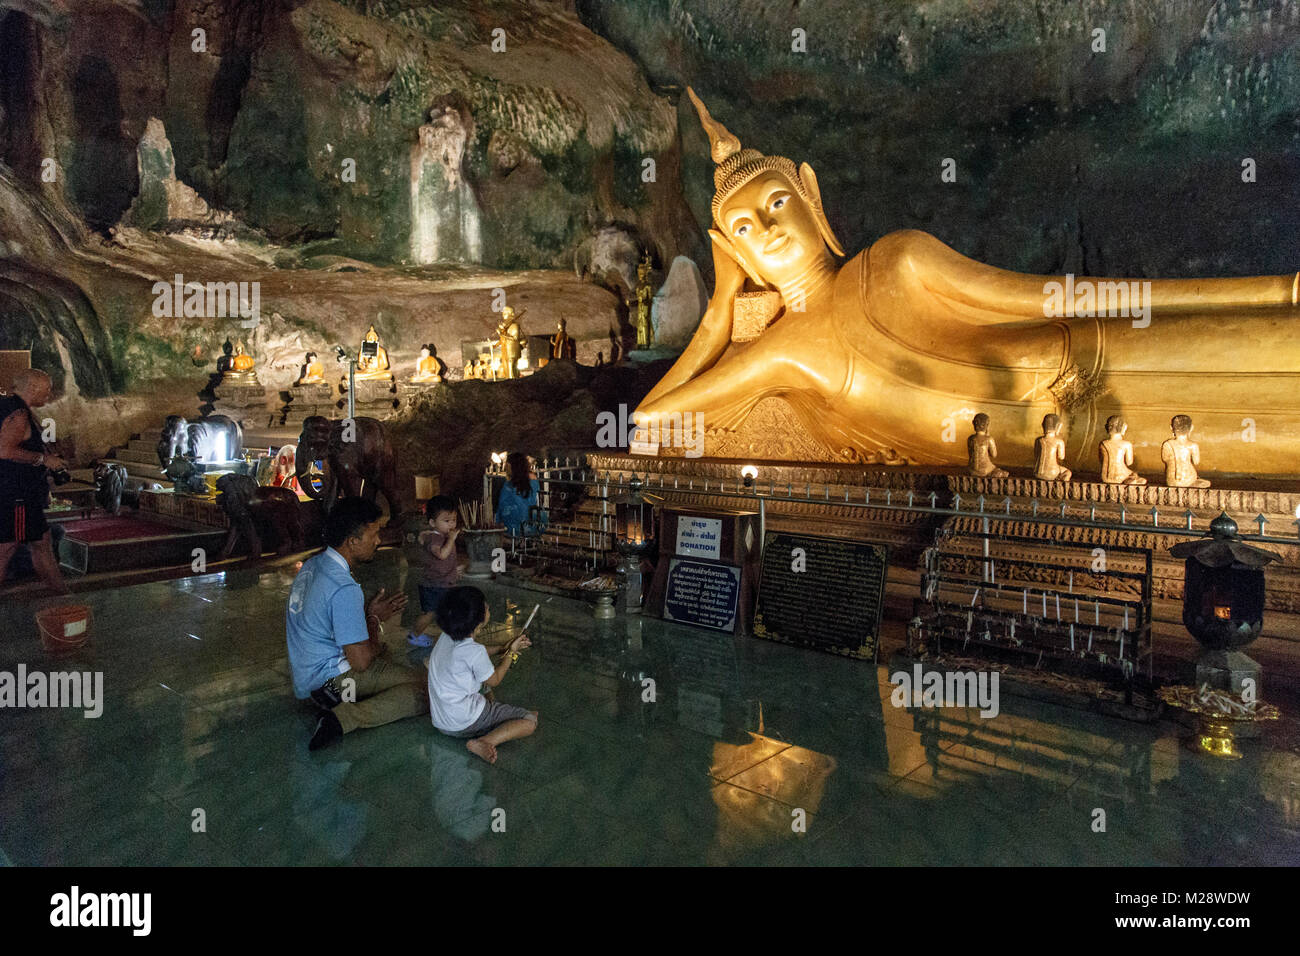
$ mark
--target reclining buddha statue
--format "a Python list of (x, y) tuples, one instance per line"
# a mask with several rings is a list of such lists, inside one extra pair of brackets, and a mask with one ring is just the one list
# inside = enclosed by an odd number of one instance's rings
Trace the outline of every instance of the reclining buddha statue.
[[(1172, 414), (1190, 414), (1219, 471), (1274, 475), (1300, 474), (1300, 276), (1135, 281), (1025, 275), (976, 263), (922, 231), (891, 232), (848, 261), (825, 216), (816, 176), (810, 166), (743, 148), (688, 89), (710, 139), (715, 175), (711, 236), (717, 281), (707, 309), (687, 349), (636, 410), (636, 422), (666, 430), (674, 414), (702, 416), (706, 454), (727, 457), (959, 466), (966, 463), (965, 435), (975, 414), (988, 413), (999, 436), (1002, 462), (1031, 467), (1044, 415), (1057, 414), (1069, 422), (1065, 462), (1076, 472), (1097, 470), (1097, 450), (1109, 416), (1123, 415), (1141, 459), (1166, 438)], [(803, 444), (791, 452), (790, 432)]]

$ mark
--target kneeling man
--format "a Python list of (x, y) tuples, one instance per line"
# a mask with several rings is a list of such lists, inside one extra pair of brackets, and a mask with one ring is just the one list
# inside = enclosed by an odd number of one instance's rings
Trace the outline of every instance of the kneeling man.
[(297, 699), (311, 698), (323, 709), (308, 748), (314, 750), (327, 746), (358, 727), (374, 727), (429, 711), (425, 673), (387, 658), (387, 649), (379, 640), (380, 622), (402, 611), (407, 601), (404, 594), (387, 595), (384, 589), (367, 601), (352, 573), (358, 563), (371, 560), (378, 546), (382, 512), (376, 504), (358, 497), (339, 500), (325, 522), (326, 550), (305, 561), (291, 589), (286, 617), (288, 658)]

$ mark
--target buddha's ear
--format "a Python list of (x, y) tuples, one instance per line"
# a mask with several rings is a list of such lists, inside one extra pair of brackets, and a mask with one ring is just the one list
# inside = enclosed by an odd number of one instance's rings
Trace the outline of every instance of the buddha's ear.
[(818, 229), (824, 241), (834, 254), (840, 257), (845, 255), (842, 247), (832, 230), (826, 217), (823, 209), (819, 186), (815, 173), (811, 166), (806, 162), (800, 165), (799, 173), (802, 183), (812, 200), (811, 204)]
[(710, 229), (709, 234), (713, 241), (715, 249), (720, 251), (739, 266), (753, 283), (762, 288), (767, 288), (769, 284), (759, 276), (740, 254), (726, 236), (718, 230)]

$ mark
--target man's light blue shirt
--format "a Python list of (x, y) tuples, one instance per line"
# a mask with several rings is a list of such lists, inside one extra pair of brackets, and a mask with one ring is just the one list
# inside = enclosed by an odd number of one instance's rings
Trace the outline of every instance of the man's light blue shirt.
[(286, 615), (287, 650), (296, 698), (304, 699), (331, 678), (347, 672), (350, 668), (343, 650), (343, 646), (368, 641), (362, 589), (353, 577), (346, 559), (331, 547), (305, 561), (291, 588)]

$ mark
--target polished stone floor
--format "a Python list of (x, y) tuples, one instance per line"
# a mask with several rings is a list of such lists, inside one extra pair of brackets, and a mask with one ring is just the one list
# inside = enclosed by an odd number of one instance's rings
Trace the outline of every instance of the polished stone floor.
[[(522, 621), (536, 599), (544, 602), (532, 631), (535, 644), (500, 687), (499, 699), (541, 710), (541, 727), (533, 738), (502, 745), (499, 763), (489, 767), (420, 718), (356, 733), (324, 752), (307, 752), (313, 711), (293, 700), (287, 676), (282, 621), (291, 570), (231, 573), (84, 594), (95, 613), (93, 642), (71, 659), (52, 660), (40, 648), (29, 606), (0, 598), (0, 670), (102, 670), (105, 712), (96, 720), (71, 710), (0, 710), (0, 864), (608, 864), (1147, 865), (1300, 863), (1300, 756), (1289, 720), (1272, 728), (1267, 739), (1243, 743), (1247, 758), (1235, 763), (1210, 762), (1182, 746), (1183, 729), (1168, 721), (1147, 726), (1001, 694), (1001, 714), (985, 720), (973, 710), (909, 710), (892, 706), (885, 668), (808, 651), (635, 618), (597, 623), (586, 605), (488, 584), (494, 619)], [(385, 551), (363, 574), (369, 589), (408, 577), (401, 554)], [(394, 654), (407, 656), (403, 633), (390, 628)]]

